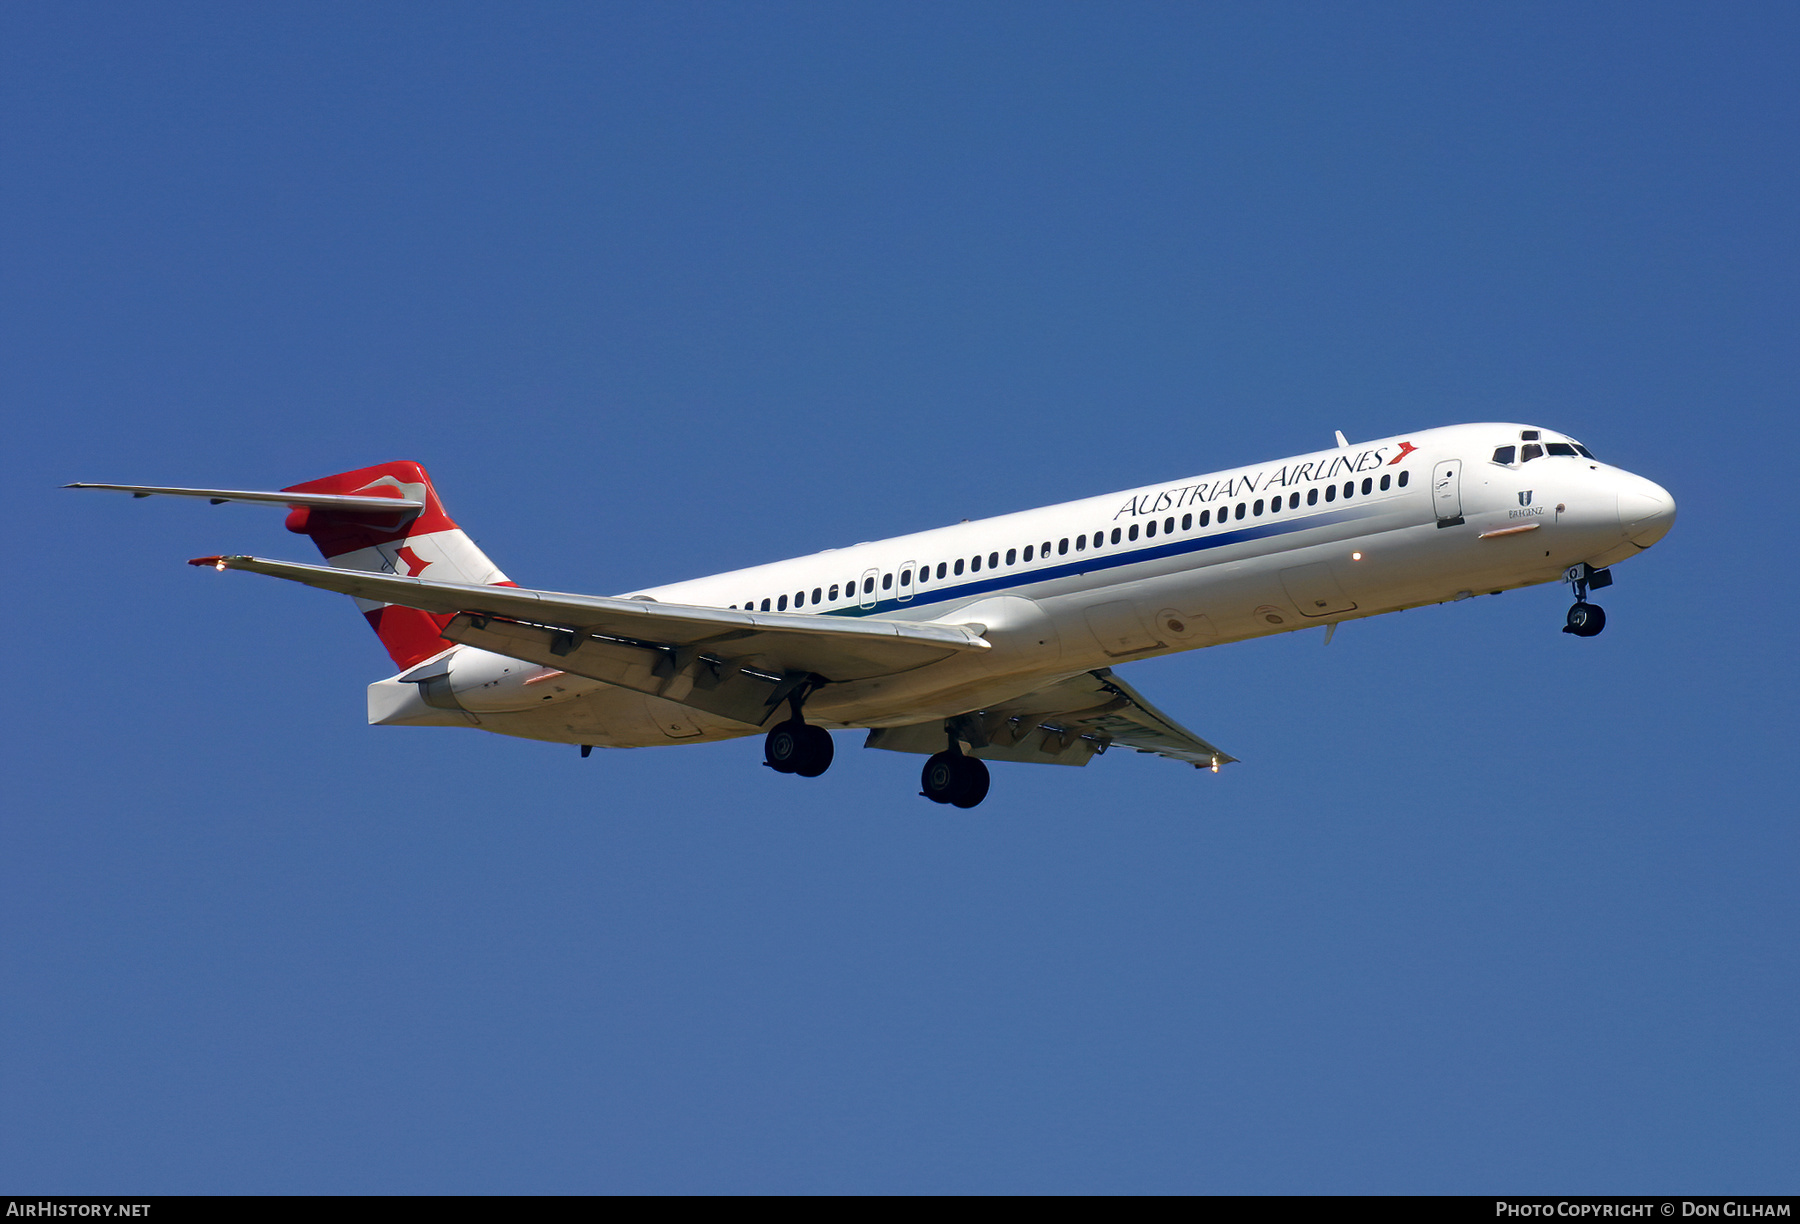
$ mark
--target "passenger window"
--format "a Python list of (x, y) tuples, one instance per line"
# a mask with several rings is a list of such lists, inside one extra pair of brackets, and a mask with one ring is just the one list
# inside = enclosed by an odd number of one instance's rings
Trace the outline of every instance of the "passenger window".
[(881, 585), (883, 590), (889, 590), (892, 588), (893, 578), (892, 572), (882, 575)]
[(1282, 508), (1283, 500), (1281, 496), (1278, 495), (1270, 500), (1269, 508), (1271, 513), (1279, 512)]
[(1204, 528), (1210, 524), (1210, 508), (1201, 512), (1199, 520), (1199, 525)]
[(796, 593), (794, 600), (794, 606), (797, 608), (805, 605), (805, 591)]
[(1120, 543), (1122, 534), (1121, 529), (1116, 527), (1111, 530), (1110, 539), (1111, 543), (1115, 545)]
[(1077, 551), (1085, 551), (1087, 544), (1087, 537), (1085, 533), (1075, 538), (1075, 546)]
[(990, 569), (998, 567), (999, 561), (999, 552), (994, 552), (989, 555), (988, 561), (988, 565)]
[(1235, 510), (1235, 515), (1236, 519), (1241, 520), (1246, 517), (1246, 513), (1247, 507), (1245, 503), (1237, 503)]
[(829, 599), (834, 602), (839, 598), (840, 587), (836, 584), (832, 584), (829, 589)]
[(1153, 520), (1145, 525), (1144, 535), (1148, 538), (1152, 538), (1156, 535), (1158, 526), (1157, 522)]
[(1384, 492), (1389, 490), (1391, 482), (1391, 477), (1385, 473), (1380, 479), (1379, 485), (1379, 489)]
[(788, 598), (785, 594), (777, 599), (776, 611), (786, 611), (788, 604)]
[(1554, 443), (1547, 444), (1547, 451), (1550, 456), (1576, 457), (1576, 448), (1566, 443)]
[(1373, 482), (1371, 478), (1364, 478), (1361, 484), (1361, 493), (1366, 496), (1372, 492)]
[(1355, 491), (1355, 481), (1347, 481), (1344, 486), (1343, 494), (1347, 498), (1353, 495)]
[(1308, 490), (1307, 495), (1307, 503), (1309, 506), (1318, 504), (1319, 491), (1317, 486)]
[(1193, 516), (1191, 513), (1183, 514), (1181, 528), (1184, 531), (1191, 530), (1193, 523)]
[(953, 573), (959, 576), (963, 574), (965, 566), (965, 562), (960, 558), (955, 561), (953, 569)]
[(1017, 553), (1017, 549), (1008, 549), (1006, 556), (1006, 565), (1011, 566), (1016, 563)]
[[(936, 567), (936, 577), (941, 580), (946, 576), (946, 563), (939, 562)], [(961, 573), (960, 563), (958, 564), (957, 573)]]
[(761, 602), (760, 610), (765, 611), (765, 612), (770, 610), (770, 601), (768, 598), (764, 598)]
[(1492, 462), (1505, 465), (1511, 465), (1515, 460), (1517, 447), (1510, 445), (1495, 448), (1492, 458)]
[(1046, 540), (1042, 544), (1040, 550), (1040, 558), (1047, 558), (1051, 552), (1051, 542)]
[(1033, 546), (1026, 546), (1023, 551), (1023, 558), (1024, 562), (1029, 563), (1033, 560), (1034, 550)]
[(1069, 541), (1066, 537), (1058, 541), (1058, 555), (1066, 555), (1069, 549)]
[(902, 585), (910, 585), (912, 581), (912, 571), (909, 569), (902, 571), (900, 580)]
[(868, 577), (863, 580), (863, 593), (868, 594), (873, 593), (874, 587), (874, 577)]
[(1253, 515), (1259, 517), (1263, 514), (1265, 504), (1263, 499), (1256, 499), (1253, 505)]
[(1102, 531), (1094, 533), (1093, 542), (1093, 547), (1098, 548), (1103, 545), (1106, 534)]
[(1525, 445), (1521, 449), (1521, 462), (1527, 462), (1542, 456), (1543, 452), (1543, 447), (1534, 443)]
[(1296, 491), (1289, 495), (1289, 500), (1288, 504), (1290, 510), (1298, 508), (1300, 501), (1300, 494)]
[(1399, 475), (1397, 485), (1402, 488), (1406, 487), (1409, 481), (1409, 471), (1403, 470)]
[(1129, 528), (1127, 534), (1128, 540), (1133, 541), (1138, 539), (1140, 531), (1139, 525), (1134, 523)]
[(1337, 486), (1334, 484), (1325, 487), (1325, 501), (1330, 502), (1335, 500), (1337, 495)]
[(1175, 520), (1172, 516), (1164, 520), (1164, 534), (1173, 533)]
[(971, 559), (970, 568), (970, 572), (979, 572), (982, 567), (982, 558), (978, 555)]

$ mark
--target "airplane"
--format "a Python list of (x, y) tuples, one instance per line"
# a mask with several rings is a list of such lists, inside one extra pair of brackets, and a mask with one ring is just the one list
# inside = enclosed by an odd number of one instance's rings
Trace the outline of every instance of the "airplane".
[(1575, 438), (1527, 424), (1454, 424), (1352, 446), (1339, 431), (1332, 449), (950, 526), (605, 598), (518, 587), (450, 519), (420, 464), (395, 460), (269, 492), (82, 483), (65, 486), (285, 506), (288, 530), (311, 537), (327, 565), (217, 554), (189, 564), (263, 574), (354, 597), (399, 671), (368, 686), (368, 722), (386, 726), (454, 726), (593, 749), (697, 743), (764, 734), (764, 763), (776, 772), (816, 778), (832, 763), (832, 730), (866, 729), (866, 746), (925, 756), (920, 793), (933, 802), (971, 809), (989, 792), (988, 760), (1080, 766), (1118, 746), (1216, 771), (1236, 759), (1173, 720), (1113, 673), (1114, 664), (1318, 626), (1330, 637), (1343, 621), (1562, 580), (1575, 595), (1562, 632), (1586, 638), (1603, 631), (1606, 616), (1588, 595), (1613, 583), (1610, 567), (1651, 547), (1672, 528), (1676, 502), (1655, 482), (1600, 461)]

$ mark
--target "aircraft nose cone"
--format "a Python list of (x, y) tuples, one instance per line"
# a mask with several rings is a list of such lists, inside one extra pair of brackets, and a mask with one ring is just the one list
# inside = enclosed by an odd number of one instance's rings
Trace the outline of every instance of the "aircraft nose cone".
[(1618, 512), (1620, 524), (1627, 538), (1641, 547), (1647, 548), (1664, 537), (1672, 526), (1676, 516), (1676, 505), (1671, 495), (1659, 485), (1641, 478), (1618, 493)]

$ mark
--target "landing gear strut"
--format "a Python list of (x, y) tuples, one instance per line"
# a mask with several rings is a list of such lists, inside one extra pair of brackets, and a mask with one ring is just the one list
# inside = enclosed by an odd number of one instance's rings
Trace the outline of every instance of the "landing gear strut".
[(834, 757), (834, 746), (830, 734), (823, 728), (805, 723), (802, 716), (802, 706), (807, 687), (803, 684), (789, 699), (793, 716), (771, 729), (765, 739), (765, 763), (776, 772), (796, 774), (803, 777), (817, 777), (827, 771)]
[(1606, 621), (1604, 610), (1599, 606), (1587, 602), (1589, 587), (1603, 588), (1612, 584), (1610, 572), (1604, 569), (1596, 570), (1584, 563), (1569, 568), (1563, 577), (1572, 587), (1576, 601), (1568, 611), (1563, 632), (1581, 637), (1593, 637), (1604, 629)]
[(988, 793), (990, 782), (989, 773), (984, 761), (962, 754), (953, 732), (949, 748), (930, 757), (922, 769), (921, 779), (922, 795), (934, 802), (969, 810), (981, 803)]

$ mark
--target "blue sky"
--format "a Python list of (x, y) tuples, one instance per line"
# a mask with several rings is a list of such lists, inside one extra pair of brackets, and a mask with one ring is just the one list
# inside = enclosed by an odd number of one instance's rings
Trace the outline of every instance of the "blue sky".
[[(14, 608), (0, 874), (0, 1182), (10, 1192), (503, 1191), (1095, 1191), (1794, 1192), (1800, 977), (1796, 957), (1792, 500), (1797, 378), (1797, 15), (1788, 5), (449, 5), (68, 5), (0, 10), (0, 398), (7, 420), (2, 510)], [(1672, 535), (1618, 572), (1601, 638), (1560, 635), (1566, 592), (1548, 587), (1305, 633), (1130, 665), (1122, 675), (1245, 763), (1216, 776), (1118, 755), (1080, 771), (998, 766), (989, 802), (965, 814), (917, 798), (917, 760), (839, 742), (833, 771), (810, 784), (761, 769), (758, 743), (594, 754), (467, 733), (365, 727), (362, 692), (387, 659), (345, 599), (180, 563), (219, 550), (312, 559), (271, 511), (60, 492), (72, 479), (272, 488), (396, 457), (423, 461), (459, 522), (522, 584), (610, 593), (942, 524), (1427, 426), (1488, 418), (1542, 422), (1670, 488), (1682, 510)]]

